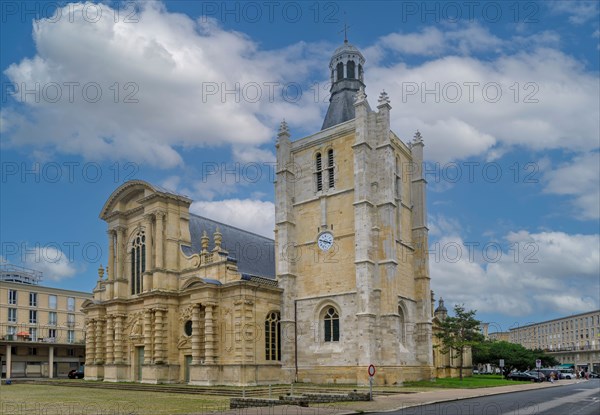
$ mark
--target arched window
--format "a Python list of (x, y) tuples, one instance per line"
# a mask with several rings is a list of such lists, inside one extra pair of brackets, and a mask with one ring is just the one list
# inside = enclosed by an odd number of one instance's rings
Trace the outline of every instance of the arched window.
[(138, 294), (142, 292), (143, 288), (143, 278), (142, 276), (145, 271), (146, 254), (145, 253), (145, 233), (141, 230), (133, 239), (131, 246), (131, 294)]
[(350, 79), (354, 79), (356, 78), (355, 71), (355, 62), (353, 61), (348, 61), (347, 64), (347, 78)]
[(363, 81), (363, 76), (364, 76), (363, 72), (363, 68), (362, 65), (359, 64), (358, 67), (358, 79), (361, 81)]
[(400, 343), (405, 344), (405, 332), (406, 334), (405, 325), (405, 318), (404, 313), (401, 307), (399, 306), (398, 305), (399, 323), (399, 339)]
[(340, 334), (339, 323), (339, 315), (334, 307), (329, 307), (326, 312), (324, 319), (324, 342), (335, 342), (339, 341)]
[(274, 360), (281, 361), (281, 341), (280, 320), (280, 316), (279, 312), (272, 312), (267, 315), (265, 322), (265, 354), (266, 360)]
[(329, 188), (334, 188), (335, 184), (334, 169), (334, 154), (333, 149), (329, 149), (328, 152), (328, 184)]
[(317, 153), (316, 156), (316, 170), (315, 168), (316, 176), (316, 185), (317, 191), (321, 191), (323, 190), (322, 177), (322, 158), (321, 153)]
[(341, 62), (339, 62), (336, 67), (337, 75), (337, 79), (338, 81), (343, 79), (344, 78), (343, 69), (343, 63)]

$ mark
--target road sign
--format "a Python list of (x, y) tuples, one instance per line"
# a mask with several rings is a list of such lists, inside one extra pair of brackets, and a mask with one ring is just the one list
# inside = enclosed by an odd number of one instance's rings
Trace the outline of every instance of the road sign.
[(539, 368), (537, 369), (541, 368), (541, 365), (542, 363), (540, 359), (537, 359), (536, 362), (536, 368)]
[(376, 371), (375, 366), (371, 364), (368, 369), (368, 373), (370, 377), (373, 377), (374, 376)]
[(500, 359), (499, 362), (499, 367), (502, 368), (505, 366), (505, 362), (504, 359)]

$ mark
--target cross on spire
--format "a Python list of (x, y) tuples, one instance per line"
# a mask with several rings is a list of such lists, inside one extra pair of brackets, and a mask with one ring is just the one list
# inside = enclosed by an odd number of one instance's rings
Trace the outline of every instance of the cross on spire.
[(345, 32), (344, 33), (344, 43), (348, 43), (347, 32), (352, 26), (348, 26), (346, 22), (344, 24), (344, 29), (339, 31), (339, 33)]

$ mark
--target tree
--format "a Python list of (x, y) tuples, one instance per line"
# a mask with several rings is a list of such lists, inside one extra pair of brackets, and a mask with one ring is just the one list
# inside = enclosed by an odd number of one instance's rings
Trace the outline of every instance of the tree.
[(527, 349), (521, 345), (504, 341), (486, 341), (473, 345), (473, 363), (478, 364), (493, 363), (497, 364), (501, 358), (505, 360), (505, 375), (514, 369), (521, 371), (534, 368), (536, 359), (541, 359), (543, 367), (554, 366), (560, 363), (552, 356), (546, 354), (540, 350), (533, 350)]
[(451, 353), (452, 358), (460, 358), (459, 371), (460, 380), (463, 381), (463, 354), (467, 349), (483, 340), (483, 336), (480, 332), (480, 324), (482, 323), (474, 318), (476, 310), (465, 311), (464, 305), (455, 305), (454, 310), (455, 317), (448, 316), (439, 323), (439, 330), (435, 335), (441, 340), (440, 351), (445, 354)]

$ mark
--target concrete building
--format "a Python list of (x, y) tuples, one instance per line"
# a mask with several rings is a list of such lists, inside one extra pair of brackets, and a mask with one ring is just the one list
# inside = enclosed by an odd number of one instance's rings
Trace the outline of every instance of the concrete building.
[(583, 369), (600, 373), (600, 310), (598, 310), (527, 325), (509, 330), (509, 342), (520, 344), (529, 349), (540, 349), (546, 351), (565, 365), (572, 365), (579, 370)]
[(39, 285), (41, 273), (31, 270), (10, 265), (2, 265), (0, 269), (0, 357), (3, 377), (65, 377), (71, 369), (78, 369), (85, 360), (84, 316), (80, 310), (83, 303), (92, 297), (88, 293), (51, 288)]

